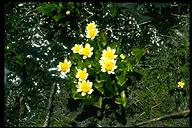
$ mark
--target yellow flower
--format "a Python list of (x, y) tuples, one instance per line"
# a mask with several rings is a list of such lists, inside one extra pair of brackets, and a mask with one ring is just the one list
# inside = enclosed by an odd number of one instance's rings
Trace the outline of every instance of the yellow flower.
[(179, 81), (178, 83), (178, 87), (181, 88), (183, 88), (185, 84), (183, 81)]
[(61, 71), (61, 74), (64, 75), (69, 72), (70, 72), (71, 62), (72, 61), (68, 61), (66, 58), (63, 63), (61, 62), (58, 63), (60, 64), (56, 67), (58, 67), (58, 71)]
[(110, 60), (118, 58), (117, 57), (117, 55), (115, 55), (116, 50), (114, 49), (109, 48), (111, 47), (107, 47), (107, 50), (103, 50), (102, 53), (101, 61), (102, 60), (110, 59)]
[(99, 33), (98, 29), (91, 29), (87, 31), (86, 32), (86, 37), (91, 39), (92, 41), (97, 35), (98, 37), (98, 31)]
[(80, 81), (85, 80), (86, 80), (88, 76), (87, 69), (85, 68), (82, 70), (78, 69), (78, 72), (76, 74), (76, 78), (79, 78)]
[(109, 60), (100, 60), (99, 62), (101, 66), (101, 71), (104, 72), (108, 72), (108, 74), (114, 74), (115, 72), (113, 71), (117, 68), (116, 64), (116, 60), (111, 60), (107, 59)]
[(72, 49), (70, 49), (74, 52), (72, 53), (79, 53), (82, 47), (82, 45), (77, 44), (76, 43)]
[(84, 96), (87, 94), (91, 94), (94, 90), (92, 88), (93, 83), (88, 80), (86, 81), (82, 81), (78, 82), (78, 85), (76, 85), (77, 89), (78, 87), (77, 92), (82, 92), (81, 95)]
[(97, 25), (96, 25), (94, 21), (91, 23), (87, 24), (86, 29), (88, 31), (92, 29), (95, 29)]
[(92, 56), (93, 52), (91, 51), (93, 51), (93, 47), (89, 46), (91, 45), (87, 43), (85, 46), (86, 47), (81, 48), (80, 53), (82, 56), (83, 54), (83, 59), (86, 59), (88, 56), (90, 58)]

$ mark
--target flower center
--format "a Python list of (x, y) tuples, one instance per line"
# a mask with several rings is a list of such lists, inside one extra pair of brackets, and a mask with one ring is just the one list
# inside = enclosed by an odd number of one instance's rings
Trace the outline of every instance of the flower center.
[(105, 55), (105, 58), (112, 59), (114, 58), (114, 53), (110, 51), (107, 51)]
[(91, 29), (90, 31), (89, 29), (89, 36), (91, 37), (95, 37), (96, 35), (96, 30), (95, 29)]
[(111, 62), (105, 62), (105, 68), (107, 71), (111, 71), (115, 65)]
[(76, 53), (77, 52), (80, 50), (80, 46), (76, 46), (75, 49)]
[(82, 52), (84, 56), (88, 56), (89, 55), (91, 51), (90, 52), (90, 48), (84, 48), (83, 47)]
[(179, 82), (178, 85), (179, 87), (183, 87), (184, 85), (184, 83), (183, 82)]
[(85, 79), (86, 76), (86, 72), (84, 71), (80, 71), (79, 74), (79, 78), (84, 79)]
[(68, 70), (69, 66), (70, 65), (66, 63), (62, 63), (61, 66), (61, 70), (65, 72)]
[(88, 83), (86, 82), (85, 82), (81, 84), (80, 89), (83, 90), (81, 91), (85, 93), (89, 91), (90, 89), (90, 87)]

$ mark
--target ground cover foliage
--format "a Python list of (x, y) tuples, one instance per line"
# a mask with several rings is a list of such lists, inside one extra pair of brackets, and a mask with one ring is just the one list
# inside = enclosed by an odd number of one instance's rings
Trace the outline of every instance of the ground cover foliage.
[[(181, 112), (189, 109), (189, 24), (189, 4), (173, 2), (169, 3), (94, 3), (85, 2), (83, 3), (69, 2), (45, 2), (43, 3), (19, 2), (17, 3), (6, 3), (5, 6), (5, 72), (4, 82), (5, 98), (5, 126), (13, 127), (40, 126), (58, 127), (65, 126), (69, 127), (76, 126), (94, 126), (98, 127), (121, 126), (133, 126), (138, 123), (176, 112)], [(85, 35), (85, 26), (92, 21), (95, 21), (99, 30), (98, 36), (94, 39), (104, 43), (120, 47), (119, 54), (124, 54), (130, 61), (132, 65), (127, 65), (126, 69), (129, 74), (123, 78), (129, 78), (125, 83), (126, 92), (126, 100), (118, 105), (113, 100), (104, 101), (101, 108), (91, 105), (87, 105), (81, 100), (74, 100), (67, 89), (70, 84), (67, 80), (60, 77), (60, 72), (53, 69), (57, 67), (58, 63), (73, 54), (71, 48), (76, 44), (85, 43), (87, 39)], [(183, 117), (171, 118), (142, 125), (145, 126), (189, 126), (189, 116), (181, 116)], [(185, 85), (182, 89), (177, 87), (179, 81), (184, 81)], [(142, 54), (141, 49), (146, 53)], [(65, 12), (70, 11), (70, 14)]]

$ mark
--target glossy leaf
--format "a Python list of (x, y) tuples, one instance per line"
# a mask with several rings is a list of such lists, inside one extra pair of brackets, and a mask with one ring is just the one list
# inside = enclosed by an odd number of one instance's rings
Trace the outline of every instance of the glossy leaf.
[(141, 48), (133, 48), (132, 50), (132, 54), (135, 56), (136, 64), (138, 64), (145, 53), (145, 50)]
[(103, 101), (101, 96), (97, 102), (95, 102), (94, 106), (99, 107), (97, 108), (102, 108), (102, 101)]
[(95, 81), (94, 86), (97, 90), (103, 94), (104, 94), (104, 89), (102, 88), (103, 84), (104, 83), (100, 83), (96, 82)]
[(122, 91), (121, 94), (121, 98), (123, 107), (126, 107), (127, 103), (127, 99), (125, 93), (125, 91)]

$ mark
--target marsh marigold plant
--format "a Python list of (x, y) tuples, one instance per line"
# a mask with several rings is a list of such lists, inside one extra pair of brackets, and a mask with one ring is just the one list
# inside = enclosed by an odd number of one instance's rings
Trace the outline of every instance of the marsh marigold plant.
[[(82, 43), (75, 44), (71, 49), (72, 54), (67, 58), (71, 58), (69, 60), (65, 59), (64, 62), (59, 62), (58, 69), (63, 74), (70, 73), (66, 78), (68, 83), (71, 82), (71, 83), (66, 85), (71, 97), (75, 99), (81, 99), (86, 104), (91, 104), (97, 107), (101, 108), (103, 103), (103, 99), (113, 99), (114, 103), (118, 105), (126, 106), (127, 102), (126, 92), (127, 90), (127, 73), (133, 70), (131, 61), (125, 55), (120, 52), (120, 45), (117, 43), (111, 42), (113, 43), (103, 43), (103, 38), (96, 38), (99, 32), (96, 24), (94, 21), (88, 24), (85, 28), (86, 33), (86, 37), (92, 40), (87, 40), (86, 42)], [(137, 48), (133, 50), (134, 55), (141, 57), (141, 55), (144, 55), (143, 50)], [(182, 87), (182, 83), (177, 84)], [(71, 61), (73, 62), (73, 66), (71, 65)], [(138, 64), (138, 57), (136, 61)]]

